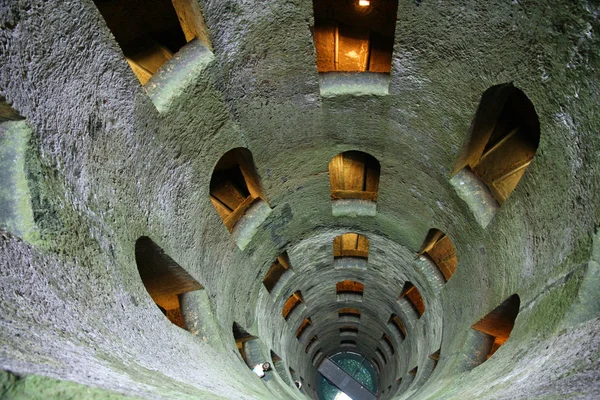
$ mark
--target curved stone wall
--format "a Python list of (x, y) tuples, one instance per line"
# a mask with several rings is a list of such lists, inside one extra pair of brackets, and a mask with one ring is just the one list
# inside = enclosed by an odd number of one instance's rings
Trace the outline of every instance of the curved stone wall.
[[(34, 389), (41, 393), (65, 380), (119, 394), (149, 398), (302, 399), (302, 395), (277, 374), (292, 368), (306, 395), (314, 396), (316, 369), (312, 359), (320, 350), (325, 357), (340, 350), (338, 309), (353, 306), (361, 310), (356, 351), (372, 359), (384, 333), (391, 336), (395, 352), (381, 368), (381, 398), (530, 398), (540, 396), (600, 397), (598, 345), (600, 341), (597, 285), (600, 212), (600, 147), (598, 107), (598, 6), (583, 1), (534, 3), (473, 1), (458, 5), (424, 1), (399, 1), (389, 95), (320, 95), (311, 28), (313, 22), (311, 1), (199, 1), (214, 51), (192, 40), (142, 88), (92, 1), (33, 2), (0, 5), (2, 55), (0, 94), (25, 119), (33, 134), (25, 149), (31, 208), (21, 212), (34, 218), (36, 234), (23, 237), (5, 226), (0, 237), (2, 256), (0, 262), (0, 362), (8, 389), (19, 392), (12, 375), (36, 375)], [(512, 82), (535, 106), (542, 136), (535, 157), (515, 190), (484, 227), (449, 181), (482, 95), (491, 86)], [(209, 199), (212, 171), (225, 152), (240, 147), (250, 150), (271, 213), (247, 214), (251, 229), (230, 233)], [(204, 288), (182, 311), (196, 322), (191, 333), (169, 322), (149, 296), (136, 267), (135, 242), (147, 236)], [(333, 216), (328, 165), (333, 157), (351, 149), (374, 155), (381, 167), (375, 216)], [(521, 302), (510, 338), (489, 360), (477, 367), (473, 362), (482, 340), (471, 327), (515, 293)], [(451, 237), (458, 260), (456, 272), (444, 285), (430, 265), (415, 257), (432, 227)], [(366, 268), (334, 268), (332, 239), (348, 231), (362, 234), (371, 241)], [(261, 382), (243, 361), (231, 328), (235, 323), (256, 339), (245, 361), (279, 356), (283, 365)], [(274, 297), (262, 282), (273, 261), (287, 252), (293, 273)], [(424, 299), (425, 311), (417, 320), (398, 299), (407, 280), (416, 286)], [(365, 284), (362, 302), (337, 300), (334, 285), (347, 278)], [(284, 300), (300, 289), (304, 302), (285, 320), (281, 314)], [(398, 339), (387, 323), (393, 313), (404, 320), (406, 339)], [(312, 325), (300, 341), (295, 336), (301, 322), (310, 315)], [(319, 341), (306, 353), (307, 342), (316, 334)]]

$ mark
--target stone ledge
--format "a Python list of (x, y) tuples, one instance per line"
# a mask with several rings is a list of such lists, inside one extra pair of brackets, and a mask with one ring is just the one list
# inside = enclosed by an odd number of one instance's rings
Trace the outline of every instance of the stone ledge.
[(329, 72), (325, 73), (320, 73), (320, 93), (322, 97), (333, 97), (343, 95), (352, 95), (356, 96), (367, 95), (371, 95), (382, 96), (389, 95), (389, 88), (390, 74), (385, 73), (363, 72)]

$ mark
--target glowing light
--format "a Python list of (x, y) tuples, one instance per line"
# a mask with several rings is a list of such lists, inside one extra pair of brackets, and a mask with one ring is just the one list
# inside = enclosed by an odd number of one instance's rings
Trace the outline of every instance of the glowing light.
[(352, 400), (352, 398), (347, 395), (343, 392), (339, 392), (337, 396), (333, 399), (336, 400)]
[(370, 5), (370, 0), (359, 0), (359, 6), (365, 7)]

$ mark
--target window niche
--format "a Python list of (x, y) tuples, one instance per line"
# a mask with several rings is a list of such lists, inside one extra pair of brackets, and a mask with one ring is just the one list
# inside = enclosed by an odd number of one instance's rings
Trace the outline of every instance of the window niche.
[(375, 351), (376, 356), (380, 358), (383, 362), (383, 364), (387, 364), (387, 359), (384, 355), (380, 348), (378, 346)]
[(334, 267), (336, 269), (351, 268), (366, 269), (368, 265), (369, 239), (362, 235), (355, 233), (346, 233), (334, 238), (333, 243)]
[(338, 319), (340, 323), (355, 323), (359, 324), (360, 322), (361, 313), (359, 309), (351, 308), (347, 307), (349, 308), (341, 308), (338, 312)]
[(181, 306), (186, 294), (201, 290), (204, 288), (186, 271), (167, 255), (149, 237), (142, 237), (137, 240), (135, 247), (135, 255), (138, 271), (145, 287), (150, 296), (166, 317), (174, 324), (185, 329), (188, 324), (183, 315)]
[(248, 244), (260, 226), (272, 211), (266, 201), (260, 179), (256, 170), (251, 152), (244, 148), (235, 148), (224, 154), (214, 168), (210, 184), (210, 200), (222, 219), (224, 224), (234, 237), (239, 248), (243, 250)]
[(455, 272), (457, 267), (457, 258), (455, 248), (450, 238), (441, 231), (434, 228), (429, 231), (417, 255), (419, 257), (424, 257), (432, 261), (443, 276), (446, 282), (450, 279)]
[(388, 335), (384, 333), (381, 338), (380, 342), (383, 346), (383, 347), (387, 349), (389, 354), (393, 355), (395, 354), (395, 350), (391, 339)]
[(346, 336), (357, 337), (358, 335), (358, 328), (354, 326), (342, 326), (339, 328), (339, 332), (340, 336)]
[(250, 334), (243, 328), (238, 324), (235, 321), (232, 326), (232, 332), (236, 345), (241, 357), (246, 364), (249, 365), (244, 348), (244, 343), (248, 341), (257, 339), (258, 338)]
[(275, 259), (267, 273), (263, 281), (264, 286), (274, 299), (280, 294), (285, 285), (293, 275), (293, 270), (290, 265), (287, 253), (285, 253)]
[(364, 289), (364, 285), (360, 282), (349, 280), (345, 280), (337, 283), (336, 286), (336, 291), (337, 301), (351, 301), (362, 302), (363, 298)]
[(287, 385), (291, 385), (291, 383), (286, 371), (285, 362), (275, 353), (271, 350), (270, 353), (271, 358), (273, 367), (279, 376)]
[(356, 348), (357, 346), (356, 342), (355, 340), (345, 339), (340, 341), (340, 346), (343, 347), (349, 347)]
[(308, 318), (305, 318), (299, 327), (296, 332), (296, 337), (299, 341), (300, 340), (302, 336), (306, 331), (308, 327), (312, 325), (312, 321), (310, 317), (306, 317)]
[(376, 216), (376, 204), (378, 196), (380, 169), (380, 164), (374, 157), (366, 153), (358, 151), (347, 151), (337, 155), (330, 161), (329, 166), (330, 184), (332, 203), (332, 214), (335, 216)]
[(317, 68), (321, 78), (321, 95), (352, 94), (388, 94), (389, 76), (391, 69), (398, 0), (382, 0), (367, 2), (356, 0), (313, 0), (314, 20), (314, 38)]
[(288, 320), (293, 312), (299, 309), (303, 305), (304, 301), (301, 291), (295, 291), (286, 301), (282, 309), (282, 315), (285, 320)]
[(405, 326), (401, 319), (396, 315), (392, 314), (389, 319), (388, 322), (388, 326), (392, 329), (390, 329), (393, 334), (398, 337), (399, 341), (401, 341), (405, 339), (407, 335)]
[(310, 353), (315, 346), (318, 345), (318, 338), (316, 335), (312, 337), (311, 338), (305, 348), (305, 352), (306, 354), (310, 354)]
[(155, 73), (184, 46), (189, 42), (197, 38), (206, 48), (212, 49), (207, 29), (198, 2), (193, 0), (93, 0), (124, 54), (128, 63), (142, 85), (146, 84)]
[(318, 349), (312, 359), (312, 365), (315, 367), (317, 367), (322, 359), (323, 355), (324, 355), (323, 351), (320, 349)]
[(407, 316), (413, 316), (417, 319), (420, 318), (425, 311), (425, 305), (422, 297), (418, 289), (412, 283), (407, 281), (404, 285), (398, 300), (399, 304)]
[(453, 177), (450, 181), (457, 193), (467, 204), (482, 227), (486, 227), (500, 207), (515, 188), (535, 156), (540, 141), (540, 126), (538, 116), (532, 103), (522, 91), (508, 83), (491, 87), (483, 94), (470, 128), (468, 138), (453, 171)]
[(474, 349), (478, 355), (479, 359), (479, 363), (483, 363), (493, 355), (508, 339), (514, 326), (515, 320), (519, 312), (520, 304), (520, 299), (518, 295), (514, 294), (503, 302), (497, 307), (476, 323), (470, 328), (481, 333), (484, 340), (479, 341), (480, 345), (479, 349)]

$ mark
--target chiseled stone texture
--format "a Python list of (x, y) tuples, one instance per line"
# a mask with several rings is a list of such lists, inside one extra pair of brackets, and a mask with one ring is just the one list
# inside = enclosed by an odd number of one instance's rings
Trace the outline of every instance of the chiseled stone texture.
[[(312, 4), (305, 0), (199, 0), (214, 48), (213, 56), (185, 58), (195, 79), (176, 74), (177, 82), (156, 81), (170, 90), (156, 105), (130, 69), (92, 0), (52, 1), (9, 1), (0, 5), (0, 93), (25, 120), (33, 134), (25, 150), (32, 211), (39, 239), (18, 238), (15, 231), (0, 234), (0, 368), (18, 375), (39, 376), (39, 393), (68, 381), (121, 395), (168, 399), (291, 399), (303, 397), (275, 373), (267, 383), (257, 378), (241, 360), (231, 332), (234, 321), (259, 339), (266, 359), (271, 349), (305, 381), (304, 391), (311, 394), (316, 382), (313, 354), (330, 355), (340, 349), (338, 310), (344, 305), (361, 309), (356, 351), (372, 358), (392, 312), (404, 319), (408, 336), (401, 342), (391, 334), (396, 353), (382, 368), (381, 389), (392, 385), (398, 392), (386, 398), (518, 399), (523, 398), (599, 397), (597, 276), (598, 252), (592, 254), (593, 238), (600, 223), (599, 21), (600, 6), (588, 1), (517, 2), (472, 0), (461, 3), (400, 0), (388, 96), (321, 96), (312, 40)], [(450, 183), (450, 175), (482, 93), (491, 86), (511, 81), (534, 103), (542, 130), (537, 155), (514, 191), (484, 229)], [(148, 236), (203, 286), (211, 303), (204, 316), (212, 328), (197, 337), (169, 323), (144, 289), (136, 267), (133, 247), (140, 236)], [(271, 211), (239, 248), (208, 199), (211, 171), (222, 155), (236, 146), (250, 149)], [(361, 150), (375, 156), (382, 165), (376, 215), (332, 214), (327, 163), (345, 150)], [(464, 372), (468, 334), (473, 324), (514, 293), (520, 296), (521, 309), (509, 340), (484, 364)], [(430, 228), (440, 229), (452, 238), (458, 257), (457, 272), (441, 288), (415, 264), (415, 255)], [(363, 234), (371, 241), (367, 268), (333, 268), (332, 239), (347, 231)], [(287, 250), (294, 273), (273, 297), (261, 282), (276, 257)], [(418, 320), (407, 319), (397, 301), (405, 280), (414, 283), (424, 297), (426, 311)], [(366, 284), (362, 303), (336, 301), (335, 282), (350, 278)], [(320, 343), (308, 354), (295, 336), (299, 323), (309, 315)], [(306, 304), (290, 322), (281, 317), (282, 301), (300, 289)], [(430, 355), (441, 348), (440, 361), (428, 380), (422, 379)], [(419, 371), (411, 387), (408, 373), (418, 365)]]

